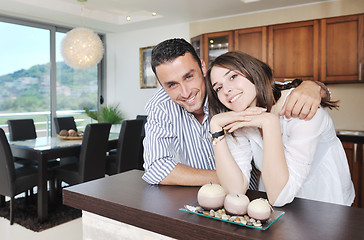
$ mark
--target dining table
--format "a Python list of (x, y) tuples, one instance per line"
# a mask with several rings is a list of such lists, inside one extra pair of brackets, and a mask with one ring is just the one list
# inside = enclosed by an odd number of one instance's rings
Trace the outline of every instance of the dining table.
[[(9, 141), (13, 156), (14, 157), (22, 158), (32, 160), (36, 160), (38, 164), (38, 174), (37, 197), (37, 207), (38, 221), (43, 222), (47, 220), (48, 212), (48, 190), (47, 186), (48, 174), (48, 160), (73, 156), (79, 156), (82, 143), (82, 138), (74, 140), (48, 136), (49, 137), (38, 137), (33, 139), (18, 141)], [(108, 145), (108, 149), (116, 149), (119, 133), (110, 133)]]
[[(152, 185), (145, 182), (142, 178), (144, 171), (136, 170), (126, 172), (68, 187), (63, 189), (63, 204), (83, 210), (82, 220), (83, 228), (83, 239), (189, 239), (193, 240), (202, 239), (262, 239), (293, 240), (352, 239), (364, 239), (363, 227), (364, 223), (364, 209), (317, 201), (300, 198), (295, 198), (293, 202), (282, 207), (273, 207), (275, 213), (282, 212), (285, 213), (265, 230), (248, 227), (225, 221), (192, 213), (185, 210), (185, 205), (195, 205), (200, 187), (194, 186)], [(251, 201), (257, 198), (267, 198), (266, 193), (260, 191), (248, 190), (247, 195)]]

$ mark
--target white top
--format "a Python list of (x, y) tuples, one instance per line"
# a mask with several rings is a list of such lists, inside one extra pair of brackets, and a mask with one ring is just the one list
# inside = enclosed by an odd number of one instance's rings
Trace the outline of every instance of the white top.
[[(288, 119), (281, 115), (280, 122), (285, 155), (289, 171), (289, 178), (287, 183), (273, 205), (276, 206), (282, 206), (293, 201), (294, 197), (298, 197), (350, 206), (355, 198), (355, 193), (345, 153), (341, 142), (337, 137), (332, 120), (326, 109), (321, 107), (310, 121), (301, 120), (297, 118)], [(263, 153), (263, 140), (258, 129), (254, 127), (245, 127), (234, 132), (235, 138), (230, 135), (226, 135), (226, 139), (232, 155), (247, 179), (250, 179), (251, 163), (252, 156), (256, 166), (260, 171), (262, 169)], [(259, 190), (264, 191), (264, 185), (262, 179), (260, 179)]]

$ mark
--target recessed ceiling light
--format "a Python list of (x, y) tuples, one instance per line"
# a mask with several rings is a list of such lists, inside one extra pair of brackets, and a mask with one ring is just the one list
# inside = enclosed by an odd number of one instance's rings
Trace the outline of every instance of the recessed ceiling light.
[(158, 14), (156, 12), (152, 12), (152, 16), (156, 16)]
[(259, 0), (239, 0), (244, 3), (249, 3), (261, 1)]
[(126, 18), (126, 22), (127, 20), (128, 22), (131, 20), (131, 16), (127, 16)]

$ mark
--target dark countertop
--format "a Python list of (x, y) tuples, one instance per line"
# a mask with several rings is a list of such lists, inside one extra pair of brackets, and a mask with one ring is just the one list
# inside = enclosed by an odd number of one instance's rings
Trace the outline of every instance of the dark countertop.
[[(277, 239), (281, 240), (288, 239), (363, 239), (364, 209), (344, 206), (296, 198), (291, 204), (278, 209), (286, 213), (265, 231), (253, 229), (200, 216), (177, 210), (185, 205), (196, 201), (199, 187), (192, 187), (149, 185), (141, 179), (143, 171), (133, 170), (127, 172), (69, 187), (63, 190), (63, 200), (64, 204), (109, 218), (138, 227), (179, 239)], [(248, 191), (247, 195), (251, 200), (260, 197), (265, 197), (265, 193), (254, 191)]]
[(336, 133), (339, 139), (344, 142), (345, 142), (364, 143), (364, 131), (360, 131), (344, 130), (337, 130)]

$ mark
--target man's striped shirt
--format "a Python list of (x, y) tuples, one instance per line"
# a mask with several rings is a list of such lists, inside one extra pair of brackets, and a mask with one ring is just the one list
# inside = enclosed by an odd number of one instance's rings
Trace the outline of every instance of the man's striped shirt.
[(208, 113), (207, 100), (205, 101), (204, 108), (205, 116), (201, 125), (192, 113), (187, 112), (184, 108), (173, 102), (166, 92), (161, 87), (146, 105), (146, 110), (148, 117), (145, 127), (144, 150), (144, 165), (145, 173), (142, 179), (151, 184), (157, 184), (167, 176), (178, 163), (184, 164), (194, 168), (214, 170), (215, 164), (209, 131), (210, 128), (208, 118)]

